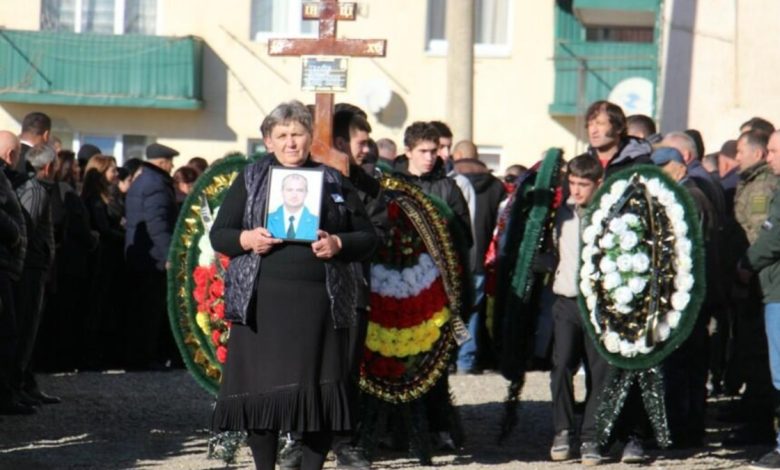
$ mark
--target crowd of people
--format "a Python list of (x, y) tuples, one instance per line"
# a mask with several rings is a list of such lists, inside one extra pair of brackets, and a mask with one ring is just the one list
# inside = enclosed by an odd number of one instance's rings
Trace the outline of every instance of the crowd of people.
[(82, 145), (77, 154), (65, 148), (51, 135), (51, 119), (45, 113), (33, 112), (24, 117), (21, 133), (0, 130), (0, 155), (3, 219), (2, 271), (0, 278), (2, 289), (2, 359), (0, 363), (0, 414), (34, 414), (39, 405), (59, 403), (60, 399), (39, 389), (33, 371), (101, 370), (123, 368), (130, 370), (162, 370), (182, 363), (170, 334), (165, 306), (165, 263), (179, 205), (209, 163), (197, 156), (170, 175), (176, 150), (155, 143), (146, 148), (146, 161), (134, 158), (119, 166), (115, 157), (90, 144)]
[[(316, 240), (309, 245), (284, 243), (264, 226), (258, 209), (266, 206), (269, 167), (320, 168), (309, 156), (313, 117), (303, 104), (292, 102), (277, 106), (260, 127), (269, 153), (245, 168), (228, 191), (210, 236), (215, 250), (231, 257), (225, 292), (226, 317), (233, 322), (227, 363), (212, 425), (215, 431), (246, 430), (258, 468), (274, 468), (280, 431), (299, 444), (300, 452), (286, 454), (299, 468), (320, 468), (332, 447), (342, 468), (368, 468), (371, 464), (356, 446), (355, 424), (360, 418), (351, 389), (357, 373), (366, 320), (367, 298), (352, 277), (368, 278), (364, 268), (383, 233), (382, 199), (378, 176), (393, 174), (445, 202), (470, 249), (464, 263), (475, 297), (464, 319), (471, 338), (459, 346), (451, 372), (476, 375), (496, 366), (486, 330), (485, 257), (506, 202), (528, 168), (513, 164), (499, 180), (479, 157), (478, 146), (468, 140), (453, 142), (453, 133), (444, 122), (415, 122), (405, 129), (402, 150), (390, 139), (371, 140), (368, 116), (357, 107), (338, 104), (334, 118), (334, 147), (350, 158), (348, 179), (325, 167), (326, 193)], [(554, 242), (547, 254), (552, 308), (539, 308), (537, 324), (551, 323), (549, 334), (538, 328), (530, 364), (550, 369), (554, 436), (549, 453), (553, 461), (580, 458), (586, 466), (601, 463), (605, 449), (596, 439), (595, 415), (610, 366), (587, 335), (577, 301), (582, 216), (600, 185), (618, 170), (641, 164), (657, 165), (692, 196), (704, 238), (706, 296), (689, 338), (664, 361), (665, 396), (672, 441), (677, 448), (694, 448), (704, 444), (707, 396), (740, 396), (721, 418), (741, 423), (723, 444), (740, 445), (775, 442), (774, 421), (780, 410), (780, 307), (780, 198), (773, 198), (780, 172), (780, 133), (764, 118), (748, 119), (716, 152), (706, 153), (701, 135), (695, 128), (658, 134), (654, 120), (644, 115), (625, 116), (619, 105), (598, 100), (586, 112), (588, 151), (569, 160), (562, 186), (566, 200), (554, 217)], [(0, 414), (32, 414), (42, 405), (61, 401), (39, 389), (33, 371), (115, 368), (160, 370), (181, 365), (168, 325), (165, 300), (168, 251), (179, 207), (209, 163), (197, 156), (171, 174), (178, 151), (156, 143), (146, 147), (146, 160), (132, 159), (119, 166), (115, 158), (88, 143), (75, 152), (55, 148), (49, 116), (36, 112), (25, 116), (20, 133), (0, 130)], [(649, 422), (632, 390), (613, 437), (624, 444), (621, 460), (629, 464), (645, 461)], [(577, 426), (572, 378), (584, 365), (588, 386), (581, 425)], [(780, 452), (776, 449), (753, 464), (758, 468), (780, 468)], [(303, 349), (290, 333), (307, 336)], [(288, 231), (298, 229), (291, 217)]]

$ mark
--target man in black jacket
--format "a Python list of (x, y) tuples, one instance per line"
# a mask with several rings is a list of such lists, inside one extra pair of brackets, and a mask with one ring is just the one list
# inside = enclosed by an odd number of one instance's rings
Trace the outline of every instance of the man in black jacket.
[(30, 364), (42, 315), (46, 281), (54, 259), (54, 251), (55, 247), (51, 208), (51, 198), (53, 170), (56, 154), (53, 148), (40, 142), (27, 151), (27, 163), (36, 174), (15, 190), (23, 209), (27, 227), (27, 249), (18, 293), (17, 308), (17, 318), (18, 340), (14, 360), (14, 391), (21, 402), (28, 405), (55, 404), (60, 402), (59, 398), (45, 394), (39, 389)]
[(632, 136), (628, 136), (626, 118), (622, 110), (618, 105), (601, 99), (591, 104), (586, 113), (586, 122), (589, 144), (588, 153), (598, 158), (605, 170), (605, 180), (618, 171), (634, 164), (645, 163), (650, 163), (650, 155), (653, 149), (649, 142)]
[(17, 344), (16, 323), (16, 286), (22, 272), (26, 248), (26, 227), (20, 204), (7, 174), (15, 174), (13, 168), (17, 161), (19, 152), (19, 141), (15, 135), (7, 131), (0, 131), (0, 414), (35, 414), (35, 408), (17, 402), (12, 394), (11, 380), (13, 359)]
[(469, 318), (468, 328), (472, 338), (461, 346), (458, 354), (457, 367), (459, 372), (468, 373), (479, 372), (484, 364), (479, 363), (485, 358), (479, 357), (486, 351), (483, 344), (484, 314), (484, 286), (485, 274), (483, 261), (493, 234), (498, 216), (498, 208), (501, 202), (507, 196), (503, 185), (479, 159), (477, 147), (470, 141), (463, 140), (454, 147), (452, 155), (455, 173), (465, 176), (474, 190), (475, 196), (474, 212), (471, 217), (474, 241), (471, 251), (470, 263), (474, 282), (474, 310)]
[(164, 367), (163, 361), (176, 351), (167, 350), (170, 335), (166, 311), (166, 268), (168, 252), (177, 215), (173, 183), (170, 173), (173, 167), (172, 159), (178, 155), (177, 151), (169, 147), (155, 143), (148, 146), (146, 150), (147, 159), (126, 196), (126, 221), (125, 254), (135, 301), (132, 311), (136, 319), (129, 325), (127, 359), (129, 368), (150, 368), (159, 369)]
[(49, 116), (41, 112), (31, 112), (24, 117), (22, 123), (22, 127), (20, 136), (21, 148), (18, 161), (15, 167), (17, 171), (27, 174), (32, 174), (36, 171), (27, 163), (26, 155), (30, 148), (36, 145), (48, 143), (50, 137), (51, 127), (51, 120)]

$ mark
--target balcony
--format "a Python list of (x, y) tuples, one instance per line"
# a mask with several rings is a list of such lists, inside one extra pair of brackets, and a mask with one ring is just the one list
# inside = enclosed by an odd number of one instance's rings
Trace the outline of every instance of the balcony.
[(137, 107), (170, 109), (199, 109), (203, 106), (201, 89), (203, 41), (195, 37), (165, 37), (138, 35), (107, 35), (46, 31), (24, 31), (0, 29), (0, 101), (26, 103), (86, 106)]
[(574, 0), (573, 6), (575, 14), (581, 23), (586, 26), (611, 26), (654, 27), (659, 7), (659, 0)]

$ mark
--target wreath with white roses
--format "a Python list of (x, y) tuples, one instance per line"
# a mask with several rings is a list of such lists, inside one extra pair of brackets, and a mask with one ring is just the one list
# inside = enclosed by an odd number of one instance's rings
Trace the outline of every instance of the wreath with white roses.
[(608, 180), (597, 192), (583, 221), (580, 279), (580, 299), (586, 326), (601, 353), (611, 364), (626, 369), (644, 369), (655, 366), (686, 339), (698, 314), (704, 292), (702, 238), (697, 212), (690, 196), (684, 188), (656, 167), (643, 165), (624, 170)]

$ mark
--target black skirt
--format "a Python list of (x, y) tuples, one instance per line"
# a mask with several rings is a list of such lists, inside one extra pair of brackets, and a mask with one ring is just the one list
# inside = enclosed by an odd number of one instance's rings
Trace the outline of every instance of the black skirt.
[(213, 430), (273, 430), (307, 432), (352, 430), (355, 416), (356, 379), (353, 375), (357, 336), (356, 329), (334, 329), (326, 286), (324, 264), (314, 256), (310, 245), (290, 243), (276, 249), (262, 259), (257, 283), (254, 315), (250, 314), (246, 325), (233, 324), (228, 342), (228, 356), (223, 371), (222, 383), (212, 421)]

